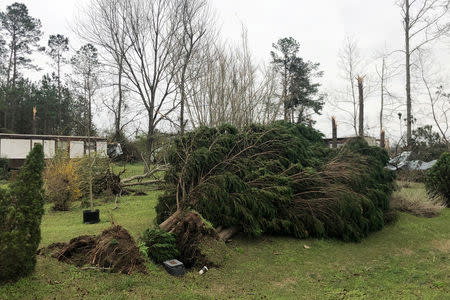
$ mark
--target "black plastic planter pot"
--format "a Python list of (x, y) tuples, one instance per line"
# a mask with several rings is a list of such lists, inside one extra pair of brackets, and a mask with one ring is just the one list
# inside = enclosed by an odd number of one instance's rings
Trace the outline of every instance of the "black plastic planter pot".
[(93, 224), (98, 223), (100, 222), (99, 213), (99, 209), (94, 210), (96, 211), (87, 210), (83, 210), (83, 223), (86, 224)]

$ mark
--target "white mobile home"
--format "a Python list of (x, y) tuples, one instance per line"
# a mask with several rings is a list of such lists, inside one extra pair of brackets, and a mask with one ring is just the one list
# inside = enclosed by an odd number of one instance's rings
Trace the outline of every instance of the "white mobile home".
[(45, 135), (15, 134), (8, 134), (0, 133), (0, 157), (9, 159), (11, 167), (15, 168), (21, 165), (28, 154), (36, 143), (42, 144), (44, 149), (44, 154), (46, 159), (53, 157), (58, 149), (68, 149), (71, 158), (78, 158), (88, 153), (90, 148), (92, 152), (96, 152), (105, 156), (107, 155), (107, 139), (96, 137), (91, 137), (90, 147), (89, 148), (88, 137), (82, 136), (67, 136)]

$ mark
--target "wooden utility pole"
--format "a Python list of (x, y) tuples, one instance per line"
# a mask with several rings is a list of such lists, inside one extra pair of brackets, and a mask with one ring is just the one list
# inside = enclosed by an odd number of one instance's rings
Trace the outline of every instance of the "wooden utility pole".
[(363, 77), (359, 76), (357, 78), (359, 97), (359, 136), (364, 137), (364, 104), (363, 85)]
[(337, 125), (336, 120), (334, 115), (332, 118), (332, 148), (336, 149), (337, 147)]

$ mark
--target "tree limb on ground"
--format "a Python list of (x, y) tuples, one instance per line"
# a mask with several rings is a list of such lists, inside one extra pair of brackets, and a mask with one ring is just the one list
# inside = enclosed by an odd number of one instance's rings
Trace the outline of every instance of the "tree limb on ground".
[(127, 183), (132, 181), (137, 180), (139, 181), (143, 179), (151, 176), (157, 173), (157, 172), (166, 170), (166, 166), (164, 164), (163, 166), (159, 166), (150, 171), (145, 173), (141, 175), (136, 175), (129, 178), (126, 178), (120, 181), (123, 183)]
[(121, 187), (125, 187), (141, 185), (150, 185), (154, 184), (156, 185), (165, 183), (165, 181), (163, 180), (150, 180), (146, 181), (143, 181), (121, 184)]

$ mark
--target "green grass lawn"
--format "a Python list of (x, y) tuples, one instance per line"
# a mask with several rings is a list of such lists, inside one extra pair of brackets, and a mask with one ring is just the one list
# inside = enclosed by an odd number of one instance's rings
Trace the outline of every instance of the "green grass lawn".
[(117, 174), (125, 169), (125, 171), (122, 175), (121, 178), (128, 178), (133, 176), (140, 175), (144, 174), (144, 164), (141, 162), (139, 162), (131, 164), (127, 163), (124, 166), (124, 163), (120, 162), (112, 164), (111, 164), (113, 172)]
[[(0, 286), (0, 299), (242, 299), (449, 299), (450, 291), (450, 209), (446, 208), (437, 218), (420, 218), (402, 213), (398, 222), (370, 235), (360, 243), (343, 243), (339, 241), (314, 239), (302, 240), (284, 237), (266, 237), (250, 240), (239, 236), (229, 244), (231, 255), (221, 269), (212, 269), (202, 276), (195, 270), (190, 271), (183, 278), (174, 278), (167, 274), (162, 267), (148, 263), (149, 274), (120, 275), (91, 270), (84, 271), (50, 258), (38, 256), (36, 273), (15, 283)], [(147, 196), (133, 197), (123, 197), (117, 210), (112, 210), (114, 205), (98, 202), (101, 213), (102, 223), (94, 225), (82, 225), (82, 209), (77, 207), (71, 212), (55, 213), (47, 206), (42, 225), (42, 246), (59, 241), (65, 241), (82, 234), (97, 234), (110, 225), (110, 220), (127, 228), (135, 238), (146, 228), (153, 225), (157, 193), (153, 192)]]

